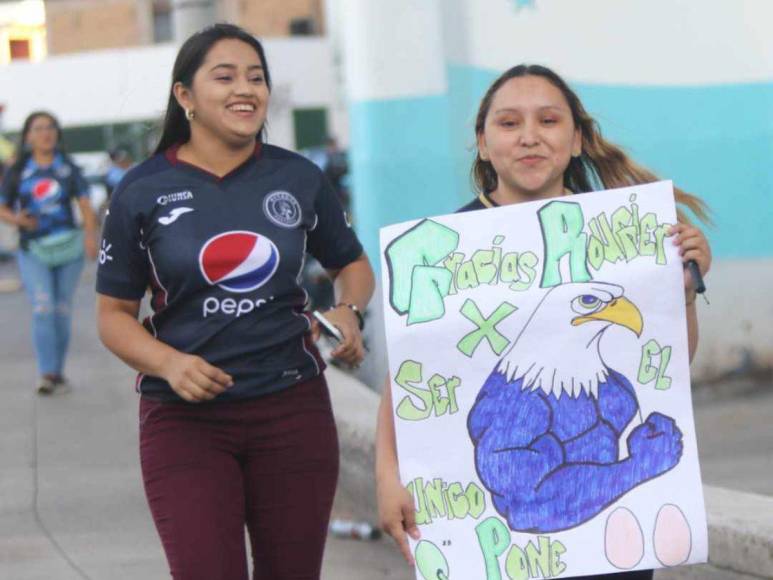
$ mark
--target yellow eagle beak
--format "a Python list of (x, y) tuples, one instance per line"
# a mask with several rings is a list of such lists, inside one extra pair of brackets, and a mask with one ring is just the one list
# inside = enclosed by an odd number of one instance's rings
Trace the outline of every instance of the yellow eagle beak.
[(571, 325), (576, 326), (587, 322), (596, 321), (605, 321), (620, 325), (631, 330), (639, 337), (643, 328), (643, 321), (641, 313), (635, 305), (625, 297), (621, 297), (612, 301), (595, 313), (585, 316), (578, 317), (572, 320)]

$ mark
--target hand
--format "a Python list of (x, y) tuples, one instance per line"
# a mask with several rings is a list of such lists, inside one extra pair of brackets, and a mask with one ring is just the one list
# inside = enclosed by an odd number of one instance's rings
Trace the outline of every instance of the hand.
[[(712, 259), (711, 252), (708, 242), (703, 233), (700, 229), (691, 225), (681, 223), (671, 227), (669, 232), (669, 236), (673, 236), (673, 244), (679, 246), (679, 253), (684, 264), (693, 259), (697, 264), (702, 276), (706, 275), (710, 268)], [(694, 282), (688, 270), (684, 269), (684, 284), (685, 288), (686, 302), (693, 303), (695, 296), (695, 291)]]
[(97, 257), (99, 250), (96, 235), (94, 232), (88, 232), (88, 231), (84, 233), (84, 247), (86, 255), (90, 261), (94, 261)]
[(177, 394), (188, 402), (199, 402), (211, 400), (233, 385), (233, 380), (231, 376), (220, 369), (211, 365), (199, 356), (177, 352), (168, 359), (162, 370), (161, 376), (166, 380)]
[(37, 227), (37, 219), (31, 215), (25, 209), (15, 214), (15, 222), (18, 227), (24, 230), (31, 231), (35, 230)]
[(380, 525), (385, 532), (392, 537), (409, 565), (416, 565), (406, 536), (406, 532), (417, 542), (421, 536), (415, 521), (415, 511), (413, 498), (396, 475), (385, 478), (379, 478), (377, 486), (377, 498), (379, 511)]
[(630, 458), (639, 464), (645, 478), (650, 478), (661, 474), (673, 468), (678, 463), (683, 451), (682, 434), (673, 419), (656, 412), (650, 414), (644, 423), (638, 426), (632, 431), (627, 440)]
[(348, 306), (342, 305), (325, 312), (324, 315), (329, 321), (341, 331), (344, 339), (331, 353), (332, 356), (348, 364), (353, 367), (357, 368), (364, 358), (365, 352), (361, 334), (359, 328), (359, 321), (355, 313)]

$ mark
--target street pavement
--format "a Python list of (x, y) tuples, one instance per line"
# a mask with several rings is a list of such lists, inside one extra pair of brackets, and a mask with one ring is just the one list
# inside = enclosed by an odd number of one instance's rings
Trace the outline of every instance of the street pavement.
[[(0, 293), (0, 390), (3, 396), (0, 414), (0, 580), (149, 580), (169, 578), (166, 562), (144, 496), (139, 465), (137, 435), (137, 396), (134, 391), (134, 373), (103, 347), (96, 334), (94, 308), (94, 268), (91, 264), (85, 271), (75, 300), (72, 345), (66, 372), (74, 387), (71, 393), (41, 398), (34, 393), (36, 377), (30, 334), (30, 313), (23, 292)], [(410, 571), (387, 540), (369, 541), (329, 538), (322, 579), (343, 580), (412, 578)], [(11, 279), (15, 272), (8, 264), (0, 266), (0, 281)], [(337, 369), (332, 369), (328, 379), (334, 386)], [(334, 511), (334, 516), (347, 517), (349, 512)]]
[[(137, 428), (137, 397), (133, 389), (134, 373), (104, 349), (97, 338), (94, 320), (94, 266), (86, 268), (76, 299), (72, 347), (67, 372), (75, 388), (68, 394), (40, 397), (34, 394), (35, 374), (30, 338), (29, 309), (22, 292), (0, 293), (0, 391), (3, 395), (0, 416), (0, 580), (148, 580), (169, 578), (164, 556), (144, 499), (138, 461)], [(704, 481), (709, 484), (773, 495), (773, 389), (768, 386), (740, 396), (711, 396), (697, 407), (696, 416)], [(326, 580), (392, 579), (407, 580), (414, 577), (388, 539), (371, 542), (330, 538), (322, 576)], [(0, 264), (0, 281), (14, 276), (11, 266)], [(351, 380), (332, 368), (329, 380), (333, 389), (337, 380)]]

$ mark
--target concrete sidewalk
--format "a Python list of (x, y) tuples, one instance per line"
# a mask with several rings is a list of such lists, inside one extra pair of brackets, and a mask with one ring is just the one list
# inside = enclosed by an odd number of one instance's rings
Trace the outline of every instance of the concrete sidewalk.
[[(0, 310), (3, 322), (0, 332), (0, 388), (3, 396), (0, 412), (0, 580), (149, 580), (169, 578), (166, 562), (146, 504), (140, 475), (137, 438), (137, 396), (133, 391), (134, 373), (103, 348), (97, 339), (94, 321), (94, 265), (87, 266), (76, 300), (72, 346), (67, 371), (74, 386), (72, 393), (42, 398), (34, 394), (35, 373), (30, 340), (29, 308), (22, 292), (0, 294)], [(407, 580), (414, 577), (387, 539), (375, 542), (330, 539), (322, 577), (331, 580), (395, 578)], [(339, 494), (337, 509), (340, 516), (358, 515), (350, 506), (356, 504)], [(350, 378), (334, 369), (329, 376), (332, 388)]]

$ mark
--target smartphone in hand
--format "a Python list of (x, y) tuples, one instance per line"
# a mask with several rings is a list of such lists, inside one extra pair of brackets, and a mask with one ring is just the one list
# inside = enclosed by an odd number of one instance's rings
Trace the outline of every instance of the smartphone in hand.
[(344, 338), (340, 330), (329, 321), (323, 314), (316, 310), (311, 313), (319, 323), (322, 333), (338, 342), (343, 342)]

